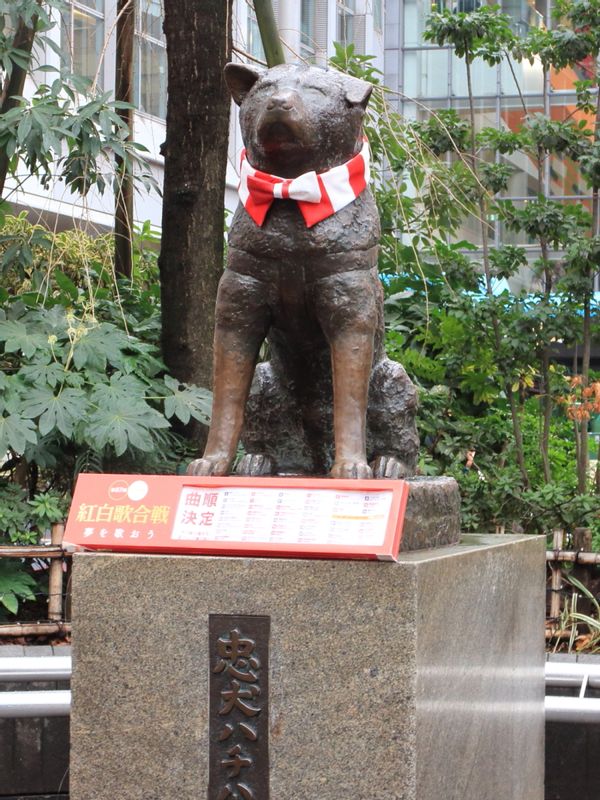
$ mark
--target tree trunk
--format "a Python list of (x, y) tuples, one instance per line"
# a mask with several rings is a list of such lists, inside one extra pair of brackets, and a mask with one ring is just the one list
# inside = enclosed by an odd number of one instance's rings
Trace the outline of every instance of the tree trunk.
[[(115, 271), (122, 276), (130, 279), (132, 273), (133, 188), (133, 176), (128, 172), (125, 162), (120, 156), (116, 156), (115, 197), (115, 221), (114, 225), (115, 241)], [(135, 24), (135, 0), (117, 0), (117, 10), (115, 84), (115, 100), (131, 104), (133, 100), (133, 59)], [(130, 140), (132, 138), (133, 120), (133, 108), (119, 109), (119, 115), (128, 127)]]
[[(0, 95), (0, 117), (17, 106), (20, 101), (14, 98), (23, 94), (24, 86), (28, 70), (14, 63), (11, 75), (2, 87)], [(27, 24), (24, 20), (20, 20), (12, 42), (13, 47), (22, 51), (28, 59), (30, 58), (36, 32), (38, 17), (34, 16)], [(0, 148), (0, 198), (3, 194), (10, 160), (5, 148)]]
[(180, 380), (206, 387), (211, 384), (214, 308), (218, 282), (223, 268), (224, 224), (224, 199), (230, 103), (230, 96), (224, 81), (223, 68), (231, 56), (231, 26), (232, 0), (165, 0), (164, 28), (167, 42), (168, 76), (167, 135), (162, 150), (165, 158), (161, 253), (159, 259), (162, 305), (162, 346), (164, 360), (172, 374)]
[[(521, 475), (523, 488), (528, 489), (530, 485), (525, 459), (520, 416), (515, 393), (509, 376), (502, 375), (504, 389), (511, 412), (511, 418), (515, 443), (515, 456)], [(478, 203), (482, 241), (482, 252), (486, 293), (489, 299), (493, 300), (493, 289), (490, 265), (488, 235), (488, 205), (487, 196), (480, 183), (477, 188), (478, 194)], [(479, 176), (477, 167), (476, 148), (475, 113), (470, 57), (467, 53), (465, 60), (467, 80), (471, 129), (470, 154), (470, 167), (479, 183)], [(492, 307), (491, 317), (496, 353), (500, 354), (502, 337), (499, 320), (496, 311)]]

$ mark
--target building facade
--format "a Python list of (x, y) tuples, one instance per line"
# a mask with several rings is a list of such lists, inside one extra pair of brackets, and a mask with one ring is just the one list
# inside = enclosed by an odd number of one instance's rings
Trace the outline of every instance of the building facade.
[[(334, 51), (334, 41), (354, 44), (357, 51), (373, 55), (391, 93), (390, 102), (405, 118), (422, 120), (437, 109), (453, 108), (462, 116), (469, 118), (465, 65), (451, 50), (423, 42), (423, 31), (432, 6), (430, 0), (274, 0), (273, 5), (288, 61), (302, 60), (324, 65)], [(524, 121), (523, 97), (529, 112), (543, 111), (556, 121), (576, 116), (574, 81), (586, 76), (586, 65), (550, 74), (548, 91), (544, 92), (542, 67), (537, 63), (515, 64), (516, 79), (505, 64), (493, 68), (480, 61), (473, 66), (477, 126), (516, 130)], [(160, 185), (162, 178), (162, 157), (159, 151), (165, 136), (167, 66), (161, 0), (136, 0), (136, 14), (134, 99), (136, 107), (133, 138), (148, 148), (151, 168)], [(114, 86), (116, 0), (69, 0), (51, 34), (63, 55), (59, 56), (49, 47), (39, 61), (59, 66), (61, 62), (109, 92)], [(84, 201), (69, 192), (61, 183), (47, 190), (30, 177), (22, 183), (13, 182), (9, 199), (17, 209), (25, 208), (64, 227), (80, 221), (104, 231), (112, 228), (113, 200), (110, 190), (102, 196), (92, 192)], [(520, 152), (512, 156), (497, 156), (509, 162), (513, 170), (506, 196), (519, 205), (539, 193), (568, 202), (591, 204), (591, 198), (575, 164), (565, 157), (553, 156), (546, 166), (540, 183), (536, 163)], [(233, 35), (236, 59), (264, 61), (256, 19), (250, 1), (234, 0)], [(524, 34), (533, 26), (551, 26), (551, 0), (501, 0), (502, 10), (511, 16), (515, 30)], [(231, 119), (226, 205), (235, 208), (238, 158), (242, 143), (234, 112)], [(161, 202), (158, 194), (137, 193), (134, 218), (160, 226)], [(504, 242), (536, 247), (521, 236), (504, 229), (500, 220), (490, 220), (489, 244)], [(467, 220), (460, 236), (481, 245), (481, 229), (477, 219)], [(436, 0), (435, 8), (469, 9), (477, 0)], [(31, 80), (27, 90), (33, 93), (35, 86)]]
[[(438, 0), (433, 6), (430, 0), (386, 0), (385, 41), (385, 83), (393, 92), (391, 101), (405, 118), (423, 120), (437, 109), (454, 108), (461, 117), (470, 122), (465, 64), (450, 48), (442, 48), (423, 41), (423, 34), (428, 14), (433, 10), (451, 9), (469, 11), (479, 6), (479, 0)], [(475, 96), (475, 124), (478, 131), (485, 127), (517, 131), (525, 120), (524, 100), (528, 113), (543, 112), (554, 120), (577, 119), (582, 116), (575, 108), (575, 80), (593, 76), (594, 65), (580, 64), (576, 70), (570, 68), (551, 72), (544, 92), (542, 63), (514, 63), (515, 77), (506, 63), (492, 68), (479, 59), (473, 65), (473, 92)], [(569, 203), (581, 203), (591, 208), (591, 195), (575, 163), (567, 157), (554, 155), (547, 162), (540, 182), (536, 162), (521, 152), (510, 156), (495, 157), (511, 165), (513, 172), (504, 196), (520, 206), (539, 194)], [(524, 36), (531, 27), (553, 27), (551, 0), (499, 0), (500, 9), (511, 17), (514, 31)], [(506, 243), (522, 245), (529, 249), (532, 259), (538, 246), (524, 236), (504, 228), (500, 220), (489, 220), (489, 241), (491, 245)], [(481, 227), (479, 221), (473, 218), (463, 228), (460, 237), (481, 246)], [(530, 279), (523, 273), (523, 281)]]
[[(334, 41), (353, 42), (358, 52), (375, 54), (380, 70), (384, 67), (383, 0), (274, 0), (274, 8), (287, 59), (293, 61), (303, 59), (323, 66), (334, 52)], [(57, 45), (61, 56), (49, 47), (38, 55), (39, 62), (57, 67), (62, 65), (91, 80), (106, 92), (115, 88), (115, 54), (116, 0), (69, 0), (49, 34)], [(162, 30), (162, 0), (136, 0), (136, 19), (134, 79), (134, 102), (137, 108), (134, 119), (133, 139), (147, 147), (150, 166), (159, 186), (162, 181), (163, 163), (159, 148), (165, 137), (165, 126), (167, 91), (167, 64), (165, 39)], [(7, 182), (7, 198), (16, 211), (27, 209), (33, 220), (40, 218), (60, 228), (82, 223), (91, 230), (106, 231), (112, 229), (114, 208), (112, 193), (107, 190), (103, 196), (92, 190), (83, 201), (59, 183), (45, 189), (35, 178)], [(236, 58), (264, 60), (256, 19), (251, 4), (243, 0), (234, 0), (233, 35)], [(230, 136), (226, 203), (231, 210), (237, 203), (237, 166), (242, 145), (236, 114), (232, 113)], [(161, 224), (161, 203), (159, 194), (136, 193), (134, 217), (137, 222), (148, 220), (156, 227)], [(26, 87), (26, 93), (34, 94), (36, 82), (43, 77), (34, 75)]]

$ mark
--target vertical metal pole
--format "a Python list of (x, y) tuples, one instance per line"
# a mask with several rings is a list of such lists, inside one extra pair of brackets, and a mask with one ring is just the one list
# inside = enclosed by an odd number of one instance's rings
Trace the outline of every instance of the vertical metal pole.
[[(558, 620), (561, 608), (561, 600), (560, 591), (562, 587), (562, 574), (560, 562), (553, 562), (551, 569), (552, 576), (551, 583), (550, 616), (551, 620)], [(558, 552), (563, 548), (564, 531), (560, 528), (553, 531), (553, 549)]]
[[(63, 562), (61, 558), (53, 558), (50, 563), (49, 574), (49, 584), (48, 619), (54, 621), (62, 621), (63, 617), (63, 606), (62, 602), (63, 582)], [(62, 543), (64, 532), (64, 525), (60, 523), (52, 524), (51, 531), (51, 544), (59, 547)]]
[[(130, 278), (132, 274), (133, 178), (127, 171), (125, 163), (120, 156), (116, 156), (115, 161), (116, 174), (115, 179), (115, 270), (118, 275)], [(135, 0), (118, 0), (117, 5), (115, 82), (115, 97), (117, 101), (133, 103), (133, 55), (135, 28)], [(131, 140), (133, 124), (133, 108), (125, 108), (118, 111), (119, 115), (129, 129), (129, 137)]]

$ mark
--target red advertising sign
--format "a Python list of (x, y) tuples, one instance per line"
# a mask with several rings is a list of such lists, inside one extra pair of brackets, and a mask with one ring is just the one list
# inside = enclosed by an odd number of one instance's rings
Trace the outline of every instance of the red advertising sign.
[(398, 553), (409, 486), (405, 481), (289, 478), (264, 478), (81, 474), (78, 479), (64, 537), (65, 545), (75, 548), (129, 552), (298, 557), (395, 559)]

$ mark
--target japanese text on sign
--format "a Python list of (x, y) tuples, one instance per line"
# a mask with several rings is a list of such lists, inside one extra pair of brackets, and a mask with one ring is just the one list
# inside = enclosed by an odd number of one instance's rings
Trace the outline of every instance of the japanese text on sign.
[(392, 500), (392, 491), (378, 491), (374, 492), (292, 488), (225, 488), (209, 489), (186, 486), (182, 489), (175, 517), (172, 539), (195, 541), (205, 540), (280, 543), (369, 545), (380, 546), (384, 541)]
[[(265, 617), (234, 617), (211, 615), (210, 622), (211, 651), (210, 776), (209, 800), (268, 800), (268, 663), (268, 641), (269, 619)], [(226, 633), (216, 635), (226, 621)]]

